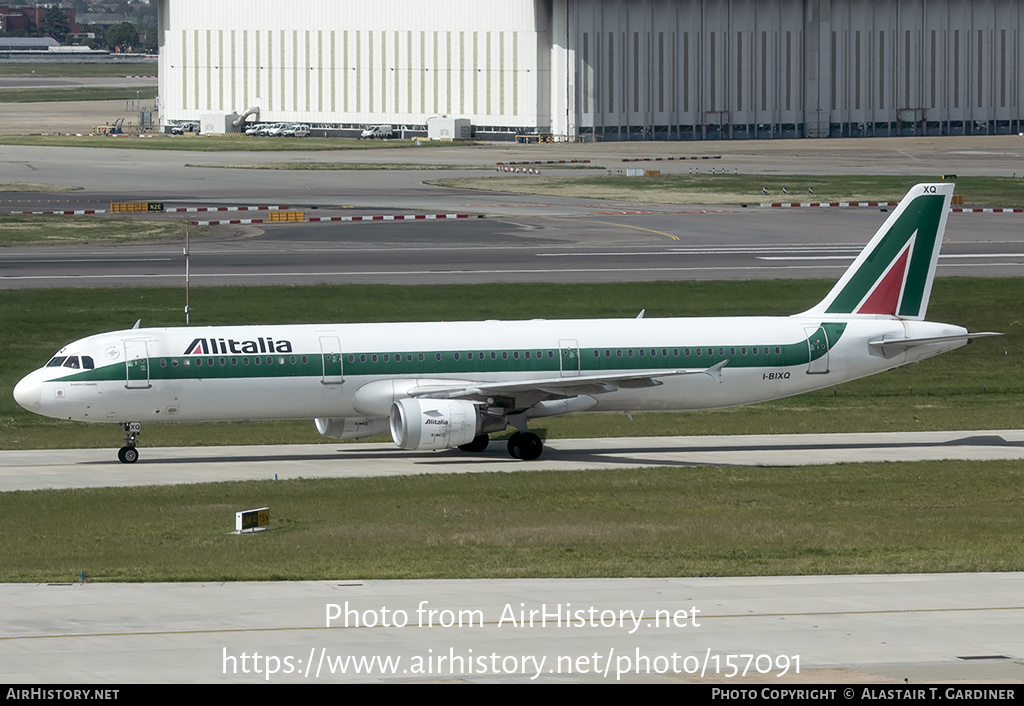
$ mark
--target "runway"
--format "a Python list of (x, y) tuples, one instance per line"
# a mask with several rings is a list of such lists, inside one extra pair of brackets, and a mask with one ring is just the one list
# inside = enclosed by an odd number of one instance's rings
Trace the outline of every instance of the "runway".
[[(493, 218), (453, 221), (237, 226), (239, 236), (193, 240), (190, 250), (190, 279), (196, 285), (238, 285), (340, 283), (462, 284), (512, 282), (595, 282), (801, 278), (837, 279), (886, 217), (874, 210), (840, 212), (756, 212), (724, 211), (711, 214)], [(6, 248), (0, 267), (0, 288), (175, 286), (184, 283), (185, 258), (179, 242), (131, 245)], [(937, 276), (1018, 276), (1024, 269), (1024, 233), (1017, 216), (983, 214), (951, 216)], [(979, 228), (987, 232), (984, 240), (966, 236), (966, 232)]]
[(1024, 459), (1024, 430), (720, 436), (710, 437), (646, 437), (550, 440), (540, 459), (529, 463), (510, 459), (502, 443), (494, 441), (484, 453), (470, 454), (455, 449), (438, 452), (402, 451), (390, 443), (362, 443), (262, 446), (151, 448), (140, 446), (140, 461), (132, 466), (117, 462), (115, 449), (75, 449), (40, 451), (0, 451), (0, 492), (19, 490), (173, 484), (266, 479), (327, 478), (412, 475), (427, 473), (468, 473), (621, 469), (657, 466), (687, 467), (703, 465), (776, 466), (870, 462), (905, 462), (954, 459), (975, 460)]

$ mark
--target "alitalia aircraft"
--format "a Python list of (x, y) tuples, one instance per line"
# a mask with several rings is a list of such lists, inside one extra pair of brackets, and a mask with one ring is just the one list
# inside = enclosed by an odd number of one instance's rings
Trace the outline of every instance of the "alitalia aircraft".
[(18, 404), (33, 412), (60, 419), (121, 424), (126, 435), (118, 456), (123, 463), (135, 463), (141, 423), (309, 418), (324, 437), (352, 439), (389, 432), (402, 449), (483, 451), (491, 434), (515, 427), (507, 448), (513, 458), (532, 461), (542, 453), (542, 440), (526, 428), (530, 419), (586, 411), (692, 410), (747, 404), (799, 394), (906, 365), (966, 345), (974, 335), (959, 326), (924, 321), (953, 189), (952, 184), (920, 184), (913, 187), (827, 296), (809, 311), (786, 317), (674, 318), (240, 326), (133, 329), (90, 336), (64, 346), (45, 366), (25, 376), (13, 390)]

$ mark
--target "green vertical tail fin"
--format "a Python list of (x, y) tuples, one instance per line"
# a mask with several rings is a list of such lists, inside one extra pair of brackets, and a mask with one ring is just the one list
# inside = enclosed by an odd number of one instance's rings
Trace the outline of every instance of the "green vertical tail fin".
[(919, 184), (911, 189), (825, 299), (802, 315), (854, 315), (891, 316), (912, 320), (923, 320), (926, 313), (953, 190), (953, 183)]

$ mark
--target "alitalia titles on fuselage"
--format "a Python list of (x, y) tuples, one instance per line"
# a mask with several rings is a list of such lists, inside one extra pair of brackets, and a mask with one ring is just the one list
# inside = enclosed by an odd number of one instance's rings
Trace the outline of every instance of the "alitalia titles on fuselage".
[(239, 341), (234, 339), (214, 338), (198, 338), (189, 344), (185, 350), (184, 355), (238, 354), (277, 353), (293, 353), (292, 343), (287, 340), (275, 340), (269, 337), (260, 337), (255, 340)]

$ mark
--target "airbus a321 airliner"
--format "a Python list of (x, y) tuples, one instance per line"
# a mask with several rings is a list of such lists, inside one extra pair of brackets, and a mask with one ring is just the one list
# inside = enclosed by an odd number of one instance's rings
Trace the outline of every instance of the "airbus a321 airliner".
[(490, 435), (514, 426), (507, 450), (514, 459), (531, 460), (541, 456), (542, 440), (526, 428), (530, 419), (586, 411), (693, 410), (753, 403), (799, 394), (909, 364), (966, 345), (974, 335), (959, 326), (924, 321), (953, 189), (952, 184), (919, 184), (913, 187), (824, 300), (807, 311), (788, 317), (674, 318), (240, 326), (133, 329), (90, 336), (64, 346), (45, 366), (25, 376), (13, 390), (18, 404), (33, 412), (60, 419), (120, 423), (126, 434), (118, 459), (134, 464), (141, 423), (308, 418), (327, 438), (352, 439), (389, 432), (402, 449), (483, 451)]

